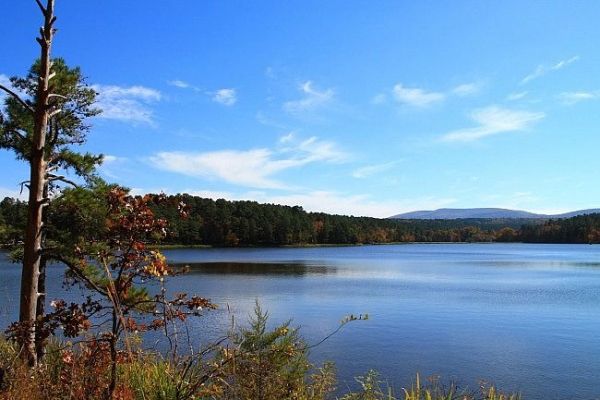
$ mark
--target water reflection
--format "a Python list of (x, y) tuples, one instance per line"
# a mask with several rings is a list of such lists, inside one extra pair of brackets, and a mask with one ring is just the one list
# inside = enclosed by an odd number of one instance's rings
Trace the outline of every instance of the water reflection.
[(196, 263), (174, 264), (174, 267), (178, 268), (189, 267), (189, 274), (214, 274), (225, 275), (229, 274), (236, 275), (269, 275), (296, 276), (298, 277), (310, 275), (333, 275), (337, 273), (338, 268), (333, 266), (317, 265), (299, 262), (289, 263), (254, 263), (232, 262), (207, 262), (203, 263)]

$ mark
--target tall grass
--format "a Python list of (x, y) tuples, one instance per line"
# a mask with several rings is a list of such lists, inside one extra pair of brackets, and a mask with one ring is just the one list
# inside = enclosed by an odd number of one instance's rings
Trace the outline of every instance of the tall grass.
[(336, 376), (333, 364), (327, 363), (319, 367), (312, 365), (308, 360), (308, 349), (296, 329), (291, 328), (289, 322), (269, 329), (267, 322), (268, 316), (257, 306), (249, 326), (231, 334), (228, 342), (216, 348), (212, 354), (201, 357), (165, 357), (159, 353), (138, 349), (120, 354), (117, 372), (117, 385), (114, 392), (109, 391), (111, 361), (107, 345), (99, 340), (89, 340), (76, 346), (54, 343), (49, 346), (44, 362), (34, 369), (27, 368), (19, 359), (16, 346), (0, 337), (0, 400), (7, 400), (189, 400), (211, 399), (218, 400), (246, 399), (251, 400), (328, 400), (521, 400), (520, 394), (503, 394), (493, 387), (481, 387), (475, 392), (460, 390), (454, 385), (443, 386), (436, 378), (423, 383), (418, 373), (410, 388), (402, 388), (398, 391), (381, 381), (378, 374), (372, 370), (357, 379), (358, 389), (343, 394), (336, 390)]

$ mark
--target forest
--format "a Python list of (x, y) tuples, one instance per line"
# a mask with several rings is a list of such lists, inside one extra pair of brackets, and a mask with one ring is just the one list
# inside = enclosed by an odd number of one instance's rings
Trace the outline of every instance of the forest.
[[(155, 216), (169, 220), (169, 235), (154, 244), (171, 245), (229, 247), (371, 244), (418, 242), (516, 242), (539, 243), (600, 243), (600, 215), (594, 214), (554, 220), (512, 219), (404, 220), (346, 216), (307, 212), (298, 206), (293, 207), (271, 204), (263, 204), (253, 201), (230, 201), (222, 199), (215, 200), (184, 194), (168, 196), (169, 201), (152, 206)], [(27, 202), (5, 197), (0, 204), (0, 239), (4, 246), (21, 242), (26, 222)], [(66, 228), (72, 218), (57, 219), (51, 216), (49, 220), (55, 224), (58, 230)], [(173, 204), (184, 203), (189, 211), (186, 219), (179, 218), (178, 210)], [(50, 215), (55, 208), (50, 207)]]

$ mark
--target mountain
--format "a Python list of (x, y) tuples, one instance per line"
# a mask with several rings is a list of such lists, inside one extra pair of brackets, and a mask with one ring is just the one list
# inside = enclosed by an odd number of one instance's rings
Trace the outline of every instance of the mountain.
[(600, 213), (600, 209), (591, 209), (581, 210), (560, 214), (550, 215), (552, 214), (538, 214), (525, 211), (496, 208), (481, 208), (459, 209), (443, 208), (431, 211), (416, 211), (399, 214), (389, 217), (392, 219), (482, 219), (486, 218), (503, 219), (551, 219), (568, 218), (580, 215)]

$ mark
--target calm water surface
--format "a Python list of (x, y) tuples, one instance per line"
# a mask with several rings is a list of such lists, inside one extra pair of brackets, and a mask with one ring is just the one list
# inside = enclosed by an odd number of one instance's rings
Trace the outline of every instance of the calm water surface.
[[(483, 379), (509, 390), (518, 389), (529, 399), (600, 399), (600, 246), (576, 245), (476, 244), (411, 244), (407, 245), (294, 249), (186, 249), (165, 251), (170, 262), (191, 265), (191, 273), (172, 281), (170, 289), (200, 294), (221, 305), (220, 309), (205, 316), (194, 327), (194, 334), (208, 341), (227, 330), (231, 313), (241, 322), (250, 313), (256, 298), (269, 311), (273, 324), (292, 318), (309, 343), (317, 341), (336, 328), (344, 315), (369, 313), (369, 320), (353, 322), (312, 352), (313, 361), (332, 360), (336, 362), (342, 386), (354, 386), (352, 377), (375, 368), (392, 384), (398, 387), (409, 384), (416, 371), (426, 376), (436, 374), (472, 387)], [(0, 253), (0, 323), (5, 324), (16, 317), (20, 270)], [(61, 293), (61, 268), (53, 267), (49, 293)]]

